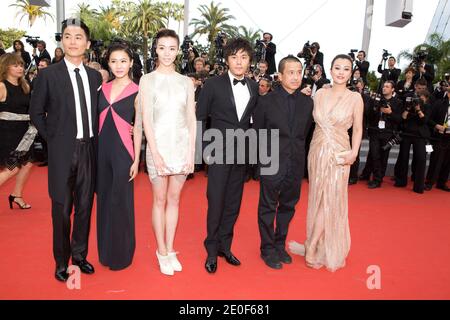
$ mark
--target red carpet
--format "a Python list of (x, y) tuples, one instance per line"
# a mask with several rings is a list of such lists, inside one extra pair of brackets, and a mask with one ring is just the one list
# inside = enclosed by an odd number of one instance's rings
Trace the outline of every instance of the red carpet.
[[(162, 275), (157, 265), (155, 254), (155, 243), (151, 227), (151, 186), (146, 176), (141, 172), (136, 181), (136, 229), (137, 245), (133, 265), (126, 270), (114, 272), (98, 264), (96, 241), (95, 207), (93, 213), (89, 260), (96, 266), (96, 275), (81, 275), (81, 290), (70, 290), (53, 278), (52, 236), (50, 202), (47, 192), (47, 169), (35, 167), (25, 190), (25, 199), (34, 207), (30, 210), (9, 209), (6, 199), (15, 181), (10, 181), (0, 188), (0, 251), (2, 256), (0, 266), (0, 299), (368, 299), (450, 299), (450, 274), (447, 269), (450, 264), (450, 195), (435, 189), (420, 196), (407, 189), (396, 189), (388, 179), (381, 189), (369, 190), (361, 183), (350, 187), (349, 198), (352, 245), (346, 268), (334, 272), (308, 269), (300, 256), (294, 256), (293, 264), (284, 266), (282, 270), (272, 270), (265, 266), (259, 256), (259, 235), (257, 225), (257, 207), (259, 184), (254, 181), (246, 184), (241, 213), (235, 229), (235, 236), (232, 250), (243, 263), (240, 267), (232, 267), (219, 257), (218, 273), (209, 276), (203, 268), (205, 253), (203, 243), (206, 227), (206, 180), (201, 173), (186, 183), (182, 196), (180, 217), (176, 245), (184, 270), (172, 277)], [(307, 183), (303, 183), (301, 199), (287, 239), (304, 240), (307, 197)], [(368, 290), (366, 283), (368, 278), (367, 267), (377, 265), (381, 270), (381, 290)]]

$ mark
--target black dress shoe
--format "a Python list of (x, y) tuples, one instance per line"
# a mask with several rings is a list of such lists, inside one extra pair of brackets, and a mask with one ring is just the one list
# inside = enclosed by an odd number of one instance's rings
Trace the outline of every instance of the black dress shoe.
[(237, 266), (241, 265), (241, 263), (231, 252), (227, 254), (219, 251), (218, 254), (218, 256), (223, 257), (225, 258), (226, 262), (232, 265)]
[(282, 265), (280, 261), (279, 260), (278, 256), (272, 255), (265, 255), (261, 254), (261, 257), (267, 266), (273, 269), (282, 269)]
[(292, 263), (292, 259), (290, 255), (284, 249), (282, 250), (278, 250), (278, 253), (279, 261), (285, 264), (290, 264)]
[(381, 187), (381, 183), (378, 181), (372, 180), (374, 181), (370, 181), (368, 184), (368, 188), (371, 189), (379, 188)]
[(357, 183), (358, 179), (354, 178), (350, 178), (348, 182), (348, 185), (353, 185)]
[(80, 261), (74, 260), (72, 258), (72, 264), (79, 267), (82, 273), (89, 274), (93, 274), (95, 271), (93, 266), (86, 260), (85, 259)]
[(56, 281), (57, 280), (62, 282), (66, 282), (68, 280), (69, 276), (66, 269), (59, 269), (61, 270), (56, 269), (55, 274)]
[(450, 192), (450, 186), (449, 188), (446, 184), (440, 185), (440, 184), (436, 186), (436, 188), (447, 192)]
[(429, 191), (432, 190), (433, 184), (429, 183), (425, 183), (424, 188), (425, 191)]
[(205, 263), (205, 268), (207, 272), (211, 274), (216, 272), (217, 268), (217, 258), (215, 257), (208, 257)]
[(394, 187), (402, 188), (407, 186), (405, 185), (407, 184), (403, 184), (396, 182), (394, 183)]

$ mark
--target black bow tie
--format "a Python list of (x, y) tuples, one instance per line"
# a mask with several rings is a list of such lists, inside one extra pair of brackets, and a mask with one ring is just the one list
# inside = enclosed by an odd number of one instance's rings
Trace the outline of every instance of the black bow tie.
[(235, 78), (233, 80), (233, 85), (235, 85), (239, 83), (243, 84), (241, 85), (246, 85), (246, 82), (244, 77), (242, 80), (239, 80)]

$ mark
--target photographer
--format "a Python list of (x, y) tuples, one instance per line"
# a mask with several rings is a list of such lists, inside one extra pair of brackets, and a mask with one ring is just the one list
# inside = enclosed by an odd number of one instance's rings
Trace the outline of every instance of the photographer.
[[(401, 69), (395, 68), (396, 60), (393, 56), (388, 57), (384, 54), (387, 54), (387, 50), (383, 55), (382, 59), (379, 65), (378, 66), (378, 72), (382, 75), (380, 80), (379, 91), (380, 92), (382, 92), (382, 90), (384, 82), (389, 81), (393, 81), (395, 85), (396, 84), (401, 73)], [(387, 58), (388, 60), (388, 68), (382, 68), (382, 64), (386, 61)]]
[(15, 53), (20, 55), (24, 61), (25, 63), (24, 67), (26, 70), (31, 62), (31, 59), (30, 54), (26, 51), (25, 51), (23, 42), (19, 40), (15, 40), (13, 43), (13, 48)]
[(433, 145), (433, 152), (431, 153), (430, 162), (427, 174), (425, 186), (425, 190), (431, 190), (435, 182), (437, 188), (449, 193), (450, 187), (446, 184), (449, 177), (450, 169), (450, 106), (449, 104), (450, 90), (447, 86), (447, 94), (445, 98), (436, 102), (433, 106), (433, 110), (429, 122), (432, 128), (433, 133), (432, 136), (434, 138)]
[(356, 66), (355, 68), (359, 69), (362, 77), (365, 83), (367, 83), (367, 76), (369, 69), (370, 63), (364, 59), (366, 59), (366, 52), (362, 50), (360, 50), (357, 55), (357, 59), (355, 62)]
[(261, 57), (268, 63), (268, 74), (274, 74), (276, 71), (277, 73), (275, 59), (276, 50), (276, 46), (272, 41), (273, 37), (271, 33), (267, 32), (266, 31), (263, 35), (263, 44), (265, 47), (265, 57)]
[(405, 79), (398, 82), (396, 86), (396, 94), (397, 94), (399, 99), (401, 99), (404, 103), (406, 95), (407, 96), (413, 94), (415, 89), (414, 82), (413, 78), (415, 73), (415, 69), (410, 67), (408, 67), (405, 71)]
[[(44, 58), (45, 58), (51, 61), (52, 60), (50, 55), (46, 49), (46, 45), (45, 41), (41, 40), (40, 39), (37, 43), (37, 47), (35, 48), (33, 48), (33, 58), (35, 61), (37, 66), (38, 65), (39, 65), (40, 60)], [(36, 49), (38, 50), (38, 54), (37, 55)]]
[(305, 74), (308, 69), (308, 67), (311, 67), (317, 64), (321, 66), (322, 68), (323, 77), (327, 78), (326, 77), (326, 74), (324, 70), (325, 70), (323, 65), (324, 57), (323, 53), (318, 50), (320, 50), (320, 46), (318, 42), (313, 42), (310, 46), (309, 41), (304, 45), (304, 46), (302, 50), (297, 54), (297, 57), (302, 58), (305, 60)]
[(269, 65), (267, 61), (263, 60), (260, 60), (258, 64), (258, 68), (255, 70), (254, 75), (254, 80), (258, 82), (260, 79), (264, 78), (270, 80), (268, 81), (273, 81), (272, 75), (268, 74), (268, 67)]
[(425, 50), (421, 48), (414, 57), (412, 64), (411, 62), (411, 67), (415, 68), (416, 72), (413, 81), (416, 81), (420, 79), (425, 79), (427, 83), (427, 87), (429, 92), (433, 92), (433, 82), (435, 74), (434, 66), (426, 63), (427, 56), (428, 54)]
[(402, 102), (393, 96), (395, 89), (394, 81), (388, 80), (383, 85), (381, 98), (376, 97), (370, 101), (370, 106), (368, 112), (369, 153), (371, 158), (371, 162), (373, 170), (373, 180), (369, 181), (368, 185), (369, 189), (378, 188), (381, 186), (385, 173), (389, 156), (390, 148), (388, 142), (394, 137), (394, 133), (398, 131), (399, 124), (402, 122), (401, 114), (402, 110)]
[(434, 99), (437, 101), (448, 98), (447, 97), (447, 93), (448, 85), (447, 81), (444, 80), (440, 81), (438, 85), (434, 91), (433, 94)]
[(307, 78), (305, 80), (305, 84), (310, 85), (311, 87), (311, 95), (313, 98), (317, 90), (321, 89), (325, 84), (330, 84), (330, 80), (329, 80), (323, 76), (323, 69), (318, 63), (310, 68), (307, 74)]
[(394, 186), (399, 187), (405, 187), (407, 184), (407, 179), (410, 148), (413, 144), (412, 174), (414, 178), (414, 184), (413, 191), (420, 194), (424, 193), (424, 186), (426, 163), (426, 147), (427, 141), (430, 137), (430, 132), (428, 126), (428, 120), (431, 114), (431, 108), (427, 101), (429, 94), (426, 90), (422, 90), (424, 80), (420, 79), (415, 86), (416, 90), (415, 94), (406, 96), (402, 113), (403, 125), (404, 129), (400, 146), (400, 150), (397, 162), (395, 175), (396, 179)]

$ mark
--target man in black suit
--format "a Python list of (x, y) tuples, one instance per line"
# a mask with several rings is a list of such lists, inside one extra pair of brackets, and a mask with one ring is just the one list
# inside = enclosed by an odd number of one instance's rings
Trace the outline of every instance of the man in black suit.
[[(62, 29), (62, 42), (65, 53), (65, 59), (60, 63), (54, 64), (41, 71), (34, 87), (30, 105), (30, 117), (40, 134), (48, 143), (48, 178), (49, 194), (52, 201), (53, 243), (53, 251), (56, 264), (55, 278), (60, 281), (67, 281), (68, 277), (67, 268), (71, 256), (73, 265), (78, 265), (83, 273), (92, 274), (94, 270), (93, 266), (87, 261), (89, 229), (95, 182), (95, 138), (98, 131), (97, 100), (99, 88), (102, 82), (100, 73), (83, 65), (82, 60), (85, 52), (90, 46), (88, 27), (80, 20), (71, 18), (63, 22)], [(74, 225), (71, 239), (71, 223), (70, 216), (74, 205)]]
[(357, 55), (357, 59), (355, 63), (357, 68), (360, 70), (361, 78), (363, 78), (365, 83), (369, 83), (367, 81), (367, 75), (369, 71), (370, 64), (367, 60), (366, 62), (366, 52), (362, 50), (360, 51), (359, 51)]
[(264, 60), (267, 61), (268, 65), (268, 69), (267, 73), (270, 75), (275, 73), (276, 71), (277, 73), (276, 66), (275, 58), (276, 50), (276, 46), (272, 41), (273, 37), (271, 33), (267, 32), (266, 31), (263, 35), (264, 42), (263, 43), (265, 47), (266, 51), (265, 57)]
[(33, 49), (33, 58), (35, 61), (37, 66), (39, 63), (42, 59), (47, 59), (51, 61), (52, 60), (50, 55), (46, 49), (46, 45), (45, 41), (41, 40), (40, 39), (37, 43), (37, 49), (38, 53), (36, 53), (36, 48)]
[(382, 64), (384, 60), (385, 59), (382, 59), (379, 65), (377, 70), (381, 75), (380, 84), (379, 82), (378, 92), (382, 94), (383, 84), (387, 81), (393, 81), (396, 86), (399, 77), (401, 73), (401, 69), (395, 68), (396, 61), (395, 57), (392, 56), (388, 58), (388, 67), (387, 69), (383, 69)]
[(421, 55), (423, 56), (419, 56), (419, 60), (417, 63), (416, 68), (416, 72), (413, 78), (414, 83), (421, 79), (425, 79), (427, 83), (427, 87), (429, 92), (432, 93), (433, 91), (433, 81), (435, 77), (435, 70), (433, 65), (431, 64), (426, 63), (426, 56)]
[[(260, 194), (258, 210), (258, 221), (261, 240), (261, 257), (268, 266), (275, 269), (282, 269), (282, 263), (290, 264), (292, 260), (285, 248), (285, 243), (289, 224), (295, 213), (295, 207), (300, 197), (301, 184), (304, 173), (305, 163), (305, 141), (312, 122), (313, 99), (299, 91), (302, 81), (302, 65), (299, 59), (293, 56), (289, 56), (282, 59), (279, 64), (279, 75), (282, 87), (259, 99), (255, 114), (255, 122), (254, 126), (256, 130), (267, 129), (269, 135), (278, 135), (278, 139), (273, 142), (278, 143), (278, 154), (273, 154), (276, 149), (272, 143), (268, 143), (268, 154), (279, 158), (279, 170), (271, 175), (266, 175), (261, 171), (260, 180)], [(262, 170), (267, 165), (260, 164)], [(276, 218), (276, 228), (274, 231), (274, 222)]]
[[(241, 203), (246, 170), (246, 161), (236, 161), (242, 154), (242, 149), (237, 155), (236, 148), (243, 145), (237, 143), (235, 135), (232, 139), (227, 138), (213, 153), (207, 151), (212, 146), (208, 146), (204, 153), (205, 162), (209, 164), (207, 194), (208, 202), (207, 225), (207, 236), (204, 242), (208, 255), (205, 266), (208, 273), (216, 273), (217, 265), (217, 255), (225, 257), (226, 261), (233, 265), (240, 265), (240, 261), (231, 253), (231, 248), (234, 225), (238, 216)], [(227, 136), (226, 131), (246, 133), (250, 126), (250, 118), (255, 108), (258, 95), (258, 86), (256, 82), (244, 77), (250, 65), (253, 50), (248, 41), (238, 38), (230, 41), (224, 48), (224, 57), (229, 69), (227, 73), (206, 80), (199, 97), (197, 104), (197, 119), (202, 122), (203, 133), (208, 115), (211, 120), (211, 131), (220, 132), (222, 140)]]
[(433, 151), (430, 157), (430, 163), (426, 177), (425, 190), (430, 191), (435, 183), (437, 188), (447, 192), (450, 192), (450, 187), (446, 184), (449, 177), (450, 169), (450, 105), (449, 101), (450, 95), (450, 88), (447, 86), (447, 95), (444, 99), (436, 101), (432, 109), (432, 113), (429, 122), (433, 130)]

